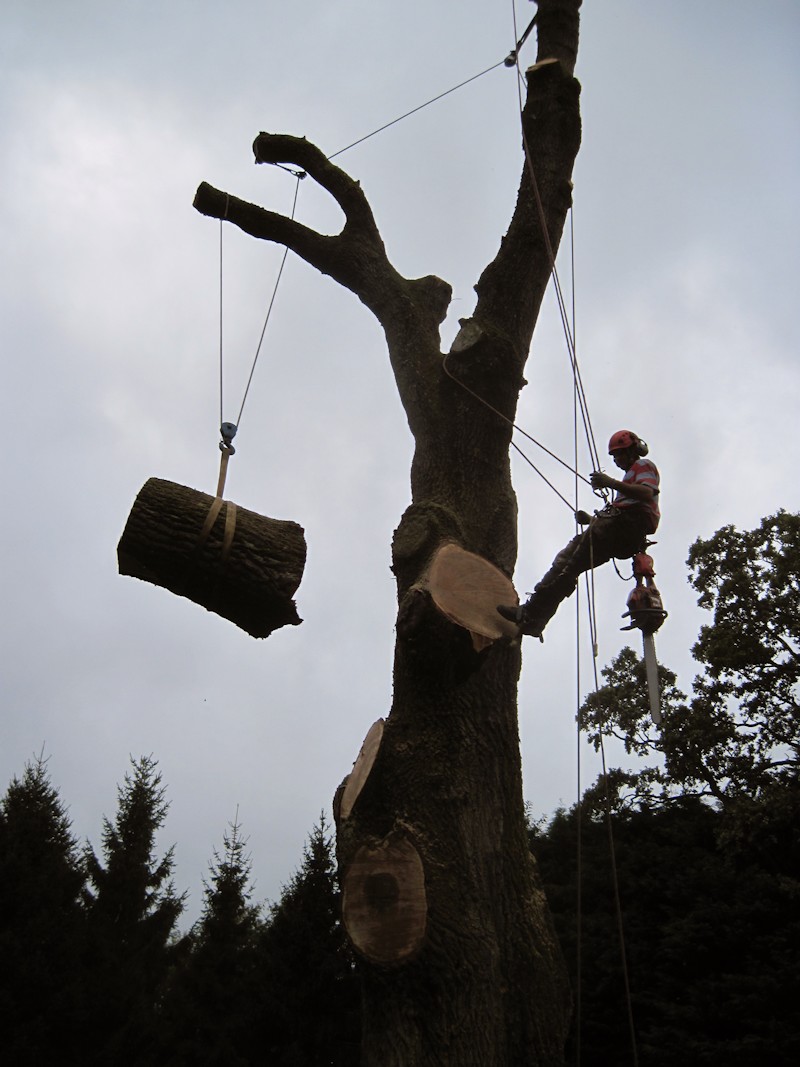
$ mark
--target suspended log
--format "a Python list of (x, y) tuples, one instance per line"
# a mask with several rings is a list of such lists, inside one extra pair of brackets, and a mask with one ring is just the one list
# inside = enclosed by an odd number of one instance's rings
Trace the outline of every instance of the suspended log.
[(118, 546), (119, 574), (136, 577), (187, 598), (228, 620), (255, 637), (265, 637), (283, 625), (298, 625), (301, 621), (292, 598), (302, 579), (307, 554), (303, 528), (293, 522), (269, 518), (165, 479), (150, 478), (136, 498)]
[(518, 604), (519, 599), (510, 580), (496, 567), (487, 560), (451, 542), (440, 547), (434, 555), (425, 583), (435, 605), (447, 618), (469, 631), (475, 651), (481, 651), (498, 639), (514, 639), (518, 634), (518, 626), (499, 615), (496, 609), (499, 604)]
[(384, 731), (384, 720), (381, 718), (372, 725), (366, 736), (352, 770), (348, 777), (342, 794), (339, 812), (339, 819), (347, 819), (370, 774), (379, 750)]
[(355, 949), (371, 962), (381, 964), (403, 963), (417, 953), (424, 939), (427, 921), (427, 902), (421, 858), (410, 840), (398, 833), (392, 833), (375, 847), (364, 845), (358, 849), (344, 876), (342, 910), (343, 922)]

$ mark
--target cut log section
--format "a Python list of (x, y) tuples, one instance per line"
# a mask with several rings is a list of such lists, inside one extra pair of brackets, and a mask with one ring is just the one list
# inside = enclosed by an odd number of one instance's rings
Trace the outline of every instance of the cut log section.
[(435, 552), (427, 577), (426, 584), (435, 605), (448, 619), (470, 631), (474, 649), (479, 652), (498, 639), (509, 639), (518, 636), (518, 626), (503, 618), (496, 610), (499, 604), (516, 605), (520, 600), (510, 580), (496, 567), (487, 560), (452, 543), (446, 543)]
[(255, 637), (266, 637), (281, 626), (301, 623), (293, 598), (302, 578), (307, 554), (303, 528), (293, 522), (269, 518), (173, 482), (151, 477), (136, 498), (118, 546), (119, 574), (136, 577), (187, 598), (228, 620)]
[(339, 815), (342, 820), (347, 819), (370, 774), (379, 750), (384, 731), (384, 719), (379, 719), (371, 727), (366, 736), (352, 770), (347, 779), (342, 796)]
[(385, 965), (403, 963), (416, 954), (424, 939), (427, 921), (427, 903), (422, 862), (414, 844), (399, 833), (392, 833), (375, 847), (365, 845), (359, 848), (344, 877), (342, 912), (344, 925), (355, 949), (371, 962)]

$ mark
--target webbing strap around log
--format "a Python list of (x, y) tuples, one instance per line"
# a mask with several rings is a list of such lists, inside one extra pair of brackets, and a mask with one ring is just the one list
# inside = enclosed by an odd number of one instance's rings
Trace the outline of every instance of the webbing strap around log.
[(235, 534), (236, 522), (236, 505), (231, 502), (226, 502), (222, 497), (226, 479), (228, 460), (232, 451), (227, 446), (221, 448), (220, 468), (216, 495), (211, 504), (198, 539), (196, 550), (199, 551), (205, 543), (224, 505), (226, 506), (226, 513), (221, 555), (221, 562), (225, 563), (229, 555)]

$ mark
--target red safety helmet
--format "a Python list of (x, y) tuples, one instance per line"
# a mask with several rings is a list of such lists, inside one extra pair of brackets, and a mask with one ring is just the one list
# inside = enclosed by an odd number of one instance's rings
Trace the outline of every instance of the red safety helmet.
[(641, 456), (646, 455), (649, 450), (647, 445), (632, 431), (623, 429), (616, 432), (610, 437), (608, 448), (609, 455), (613, 455), (616, 452), (632, 448), (636, 449), (637, 453)]

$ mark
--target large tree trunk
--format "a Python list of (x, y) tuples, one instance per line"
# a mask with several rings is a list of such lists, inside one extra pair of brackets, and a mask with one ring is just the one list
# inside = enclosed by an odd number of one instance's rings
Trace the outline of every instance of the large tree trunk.
[(381, 728), (372, 732), (358, 767), (358, 786), (337, 796), (337, 851), (345, 898), (345, 920), (363, 962), (364, 1028), (362, 1063), (367, 1067), (529, 1067), (562, 1062), (570, 999), (563, 963), (527, 842), (516, 707), (521, 646), (501, 639), (478, 651), (468, 628), (437, 608), (426, 581), (433, 556), (443, 545), (454, 544), (512, 575), (516, 556), (516, 500), (510, 479), (509, 440), (529, 344), (571, 198), (571, 172), (580, 141), (579, 88), (574, 76), (580, 0), (538, 0), (539, 63), (529, 71), (524, 119), (526, 155), (517, 204), (499, 251), (478, 282), (475, 314), (463, 323), (444, 368), (438, 332), (450, 299), (450, 288), (438, 278), (404, 279), (391, 267), (361, 187), (305, 140), (261, 133), (254, 146), (257, 161), (298, 164), (334, 196), (347, 217), (342, 233), (331, 238), (202, 184), (194, 204), (207, 215), (226, 218), (256, 236), (282, 243), (356, 293), (384, 327), (395, 378), (415, 441), (411, 503), (395, 533), (392, 553), (398, 600), (393, 704)]

